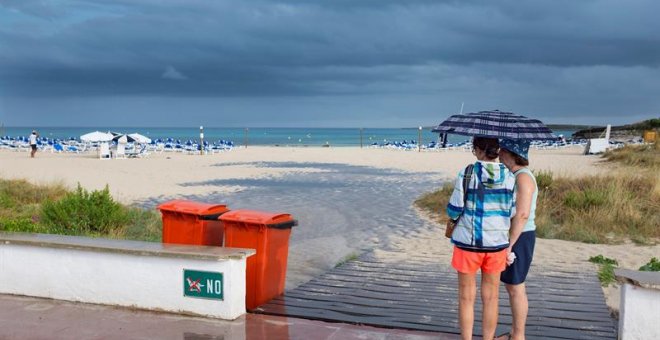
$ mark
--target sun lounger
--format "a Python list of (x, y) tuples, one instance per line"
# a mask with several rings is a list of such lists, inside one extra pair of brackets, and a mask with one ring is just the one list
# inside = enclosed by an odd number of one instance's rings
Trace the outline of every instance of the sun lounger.
[(149, 155), (146, 144), (140, 148), (140, 150), (131, 152), (126, 152), (126, 156), (129, 158), (141, 158), (146, 157)]
[(102, 159), (111, 159), (110, 149), (109, 148), (109, 144), (104, 142), (100, 144), (99, 149), (99, 158)]

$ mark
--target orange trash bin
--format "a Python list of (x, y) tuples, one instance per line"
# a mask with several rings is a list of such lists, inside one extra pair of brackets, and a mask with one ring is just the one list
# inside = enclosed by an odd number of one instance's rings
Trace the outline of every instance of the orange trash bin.
[(297, 224), (290, 214), (276, 213), (248, 210), (234, 210), (220, 216), (220, 220), (224, 223), (225, 231), (225, 247), (247, 248), (256, 249), (256, 254), (247, 259), (246, 278), (246, 309), (252, 310), (284, 292), (287, 265), (289, 237), (291, 232), (291, 228)]
[(224, 230), (222, 223), (217, 217), (230, 210), (224, 205), (218, 204), (216, 205), (184, 200), (172, 200), (159, 205), (158, 208), (161, 212), (163, 225), (162, 232), (162, 243), (169, 243), (195, 245), (199, 245), (222, 246)]

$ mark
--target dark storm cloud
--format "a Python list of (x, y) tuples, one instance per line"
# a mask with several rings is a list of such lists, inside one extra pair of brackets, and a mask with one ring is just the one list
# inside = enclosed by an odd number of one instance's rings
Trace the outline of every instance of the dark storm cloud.
[[(660, 2), (653, 0), (532, 0), (528, 1), (426, 0), (282, 0), (278, 1), (127, 0), (68, 0), (52, 1), (0, 0), (0, 120), (13, 124), (30, 124), (34, 121), (64, 125), (71, 121), (83, 121), (92, 111), (111, 124), (121, 117), (149, 125), (159, 116), (158, 124), (173, 125), (187, 118), (194, 125), (208, 118), (240, 126), (255, 123), (274, 126), (291, 125), (364, 126), (375, 121), (382, 126), (413, 126), (437, 123), (439, 113), (452, 113), (465, 101), (467, 110), (499, 108), (508, 109), (557, 122), (590, 122), (595, 119), (624, 122), (657, 114), (660, 107), (660, 19)], [(218, 112), (232, 112), (218, 119)]]
[[(660, 11), (660, 3), (653, 1), (440, 1), (183, 1), (95, 1), (16, 1), (1, 1), (0, 20), (5, 23), (0, 29), (0, 88), (4, 93), (79, 94), (114, 94), (261, 95), (335, 93), (343, 88), (368, 92), (379, 90), (381, 83), (396, 82), (415, 74), (413, 68), (431, 65), (471, 65), (475, 63), (501, 65), (529, 64), (560, 67), (621, 66), (657, 67), (660, 62), (660, 23), (653, 16)], [(162, 76), (170, 67), (186, 77), (180, 80)]]

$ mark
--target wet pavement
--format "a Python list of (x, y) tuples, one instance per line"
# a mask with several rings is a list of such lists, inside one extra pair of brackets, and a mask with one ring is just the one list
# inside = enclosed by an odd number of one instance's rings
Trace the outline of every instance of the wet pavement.
[(412, 202), (423, 193), (434, 189), (442, 184), (430, 177), (434, 174), (422, 173), (408, 173), (394, 170), (330, 163), (320, 163), (266, 162), (253, 164), (259, 167), (302, 169), (317, 169), (318, 172), (293, 173), (279, 178), (218, 180), (189, 185), (235, 185), (246, 187), (243, 191), (227, 195), (207, 196), (206, 199), (224, 201), (231, 207), (265, 210), (286, 211), (294, 214), (299, 221), (301, 227), (295, 230), (290, 241), (294, 244), (312, 239), (342, 235), (351, 240), (367, 240), (360, 246), (369, 248), (382, 245), (389, 235), (405, 235), (411, 231), (410, 225), (416, 225), (421, 222), (411, 208)]
[(379, 328), (265, 315), (248, 314), (232, 321), (210, 319), (114, 307), (8, 295), (0, 295), (0, 339), (157, 339), (210, 340), (301, 339), (336, 340), (369, 339), (390, 340), (401, 339), (422, 340), (459, 339), (454, 335), (444, 335), (438, 333)]

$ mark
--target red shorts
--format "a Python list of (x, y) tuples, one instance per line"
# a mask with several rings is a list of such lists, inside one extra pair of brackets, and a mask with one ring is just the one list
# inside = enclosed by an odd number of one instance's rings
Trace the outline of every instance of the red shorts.
[(483, 273), (498, 274), (505, 270), (506, 264), (506, 249), (495, 252), (473, 252), (464, 250), (454, 246), (452, 261), (452, 267), (456, 269), (458, 272), (466, 274), (475, 274), (480, 268)]

